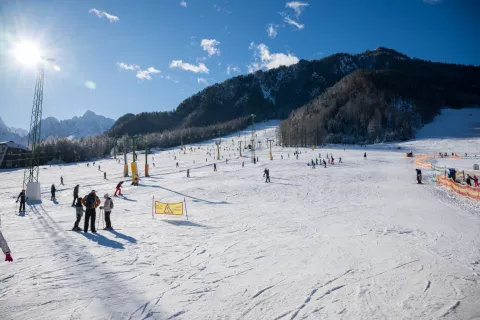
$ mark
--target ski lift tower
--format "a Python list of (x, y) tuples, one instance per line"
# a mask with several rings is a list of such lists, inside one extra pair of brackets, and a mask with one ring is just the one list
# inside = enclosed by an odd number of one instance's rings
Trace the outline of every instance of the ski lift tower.
[(252, 120), (252, 129), (251, 146), (251, 162), (255, 164), (256, 163), (255, 146), (255, 117), (257, 117), (253, 114), (251, 114)]
[(215, 143), (217, 147), (217, 160), (220, 160), (220, 152), (221, 138), (219, 141), (218, 139)]
[(30, 158), (27, 162), (24, 173), (23, 188), (27, 187), (26, 194), (29, 200), (36, 201), (41, 201), (40, 185), (38, 177), (39, 175), (39, 164), (40, 166), (38, 149), (41, 137), (41, 124), (43, 100), (44, 72), (45, 64), (51, 62), (55, 61), (54, 59), (41, 57), (39, 62), (38, 67), (32, 110), (31, 116), (30, 129), (28, 137), (28, 145), (30, 146), (32, 153)]

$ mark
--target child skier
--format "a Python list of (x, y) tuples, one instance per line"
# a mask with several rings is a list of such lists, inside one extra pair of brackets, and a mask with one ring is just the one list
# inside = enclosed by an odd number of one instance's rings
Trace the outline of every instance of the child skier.
[(25, 194), (25, 190), (23, 189), (17, 198), (17, 200), (16, 202), (17, 204), (20, 198), (20, 202), (19, 213), (24, 212), (25, 212), (25, 203), (28, 199)]
[(77, 184), (74, 188), (73, 194), (73, 198), (72, 207), (76, 205), (75, 204), (79, 196), (79, 185)]
[(83, 210), (82, 199), (81, 197), (77, 197), (77, 201), (75, 205), (76, 213), (76, 220), (72, 229), (72, 231), (79, 231), (83, 230), (79, 227), (79, 224), (83, 215)]
[(474, 186), (476, 187), (479, 187), (478, 178), (475, 174), (473, 178), (474, 182)]
[(117, 192), (120, 195), (122, 195), (122, 193), (121, 189), (123, 184), (123, 181), (122, 181), (118, 183), (116, 187), (116, 192), (115, 190), (114, 196), (117, 196)]
[(113, 230), (112, 226), (111, 225), (111, 221), (110, 217), (112, 208), (113, 210), (114, 205), (112, 200), (107, 193), (106, 195), (105, 193), (104, 198), (105, 199), (104, 206), (105, 217), (106, 227), (105, 226), (104, 230)]
[(2, 250), (6, 257), (5, 256), (5, 261), (10, 262), (14, 261), (13, 260), (13, 258), (11, 256), (10, 250), (6, 241), (1, 232), (0, 230), (0, 246)]
[(422, 184), (422, 173), (420, 169), (416, 169), (417, 179), (417, 184)]

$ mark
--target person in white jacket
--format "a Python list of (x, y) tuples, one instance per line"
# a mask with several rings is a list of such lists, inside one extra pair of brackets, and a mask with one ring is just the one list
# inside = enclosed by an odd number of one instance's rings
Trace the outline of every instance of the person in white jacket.
[(10, 250), (6, 241), (1, 232), (0, 230), (0, 246), (2, 250), (5, 255), (6, 256), (5, 261), (12, 262), (13, 260), (13, 258), (11, 256)]

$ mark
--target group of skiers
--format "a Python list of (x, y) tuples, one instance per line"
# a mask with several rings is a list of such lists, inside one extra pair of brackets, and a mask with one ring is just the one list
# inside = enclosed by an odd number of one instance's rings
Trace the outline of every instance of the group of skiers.
[[(89, 194), (82, 198), (77, 196), (75, 207), (76, 211), (76, 220), (74, 224), (73, 231), (79, 231), (83, 230), (79, 226), (84, 211), (82, 207), (85, 207), (84, 232), (88, 232), (89, 224), (91, 232), (96, 233), (96, 228), (95, 224), (96, 218), (96, 208), (98, 208), (101, 202), (99, 198), (96, 194), (96, 190), (92, 190)], [(105, 226), (104, 230), (112, 230), (111, 219), (111, 212), (113, 208), (113, 201), (108, 194), (104, 194), (104, 206), (99, 208), (104, 210), (106, 227)]]

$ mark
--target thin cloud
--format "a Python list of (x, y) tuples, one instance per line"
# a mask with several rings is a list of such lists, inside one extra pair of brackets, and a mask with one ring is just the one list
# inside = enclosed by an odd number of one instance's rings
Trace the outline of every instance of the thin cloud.
[(241, 72), (239, 67), (228, 65), (226, 71), (227, 75), (231, 75), (233, 73), (237, 73), (237, 74)]
[(294, 55), (290, 53), (285, 54), (283, 53), (270, 53), (269, 49), (266, 45), (262, 43), (258, 45), (252, 42), (249, 47), (249, 49), (254, 51), (254, 55), (255, 61), (248, 66), (249, 73), (251, 73), (261, 69), (264, 69), (268, 70), (280, 67), (281, 66), (287, 66), (295, 64), (299, 62), (299, 59)]
[(273, 39), (276, 38), (277, 34), (278, 34), (277, 29), (278, 26), (277, 25), (269, 24), (267, 28), (267, 33), (269, 37)]
[(99, 10), (95, 8), (89, 10), (89, 13), (92, 13), (96, 15), (100, 18), (106, 17), (109, 21), (110, 23), (114, 22), (118, 22), (120, 20), (119, 17), (108, 13), (104, 11)]
[(136, 70), (140, 69), (140, 67), (139, 65), (131, 64), (131, 65), (123, 63), (124, 62), (117, 62), (117, 66), (122, 69), (127, 70)]
[(233, 12), (229, 10), (221, 7), (215, 4), (213, 5), (215, 6), (213, 6), (217, 12), (221, 12), (226, 14), (230, 14)]
[(436, 4), (441, 2), (441, 0), (423, 0), (424, 3), (429, 4)]
[(187, 7), (187, 2), (185, 1), (181, 1), (180, 4), (180, 6)]
[(198, 78), (197, 79), (197, 83), (199, 84), (208, 85), (208, 83), (206, 79), (204, 78), (200, 78), (202, 77)]
[(189, 63), (184, 62), (181, 60), (173, 60), (170, 64), (170, 68), (179, 68), (186, 71), (190, 71), (196, 73), (201, 73), (208, 74), (209, 70), (204, 63), (199, 63), (198, 65), (194, 65)]
[(284, 18), (284, 21), (289, 24), (295, 27), (299, 30), (301, 30), (306, 26), (303, 24), (301, 24), (296, 21), (292, 20), (291, 18), (287, 16), (287, 17)]
[(139, 65), (133, 64), (128, 64), (121, 62), (117, 62), (117, 66), (121, 69), (129, 71), (137, 71), (136, 75), (136, 79), (137, 78), (141, 80), (152, 80), (152, 75), (160, 73), (161, 71), (152, 66), (144, 70), (141, 69)]
[(289, 8), (294, 10), (297, 19), (298, 19), (300, 15), (301, 15), (305, 8), (305, 7), (309, 6), (309, 4), (304, 2), (294, 1), (290, 2), (287, 2), (286, 4), (286, 8)]
[(214, 55), (216, 55), (220, 56), (220, 51), (216, 46), (220, 45), (220, 42), (214, 39), (202, 39), (200, 44), (204, 51), (206, 51), (210, 57)]

